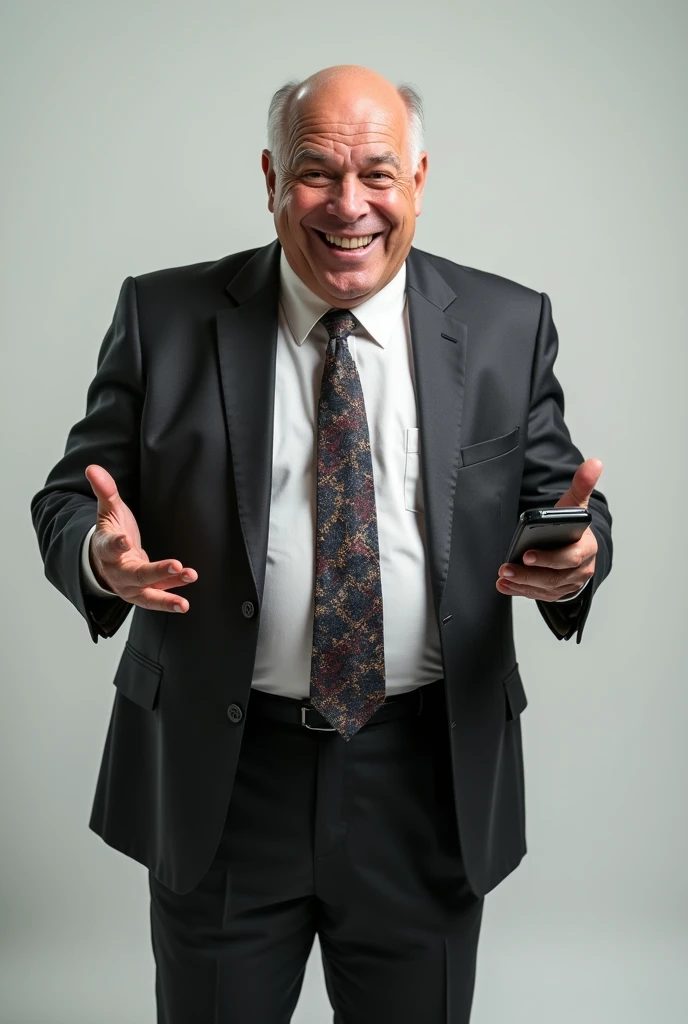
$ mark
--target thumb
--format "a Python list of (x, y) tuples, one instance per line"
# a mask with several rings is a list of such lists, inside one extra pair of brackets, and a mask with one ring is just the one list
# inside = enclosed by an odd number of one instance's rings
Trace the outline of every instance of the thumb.
[(581, 463), (577, 468), (568, 491), (558, 500), (554, 507), (572, 507), (576, 506), (586, 508), (588, 504), (590, 496), (598, 481), (603, 469), (603, 464), (600, 459), (590, 458)]
[(98, 465), (89, 465), (84, 472), (98, 501), (98, 514), (104, 515), (113, 510), (122, 502), (114, 479), (107, 470)]

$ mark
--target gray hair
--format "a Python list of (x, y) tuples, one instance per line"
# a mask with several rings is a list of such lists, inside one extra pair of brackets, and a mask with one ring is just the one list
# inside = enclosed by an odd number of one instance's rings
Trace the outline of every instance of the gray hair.
[[(280, 87), (273, 95), (269, 106), (267, 122), (267, 147), (273, 155), (274, 162), (278, 164), (280, 153), (283, 147), (286, 120), (291, 102), (303, 82), (292, 80)], [(397, 90), (405, 104), (408, 113), (410, 153), (412, 168), (416, 168), (424, 142), (424, 119), (422, 99), (415, 87), (410, 84), (405, 83), (397, 86)]]

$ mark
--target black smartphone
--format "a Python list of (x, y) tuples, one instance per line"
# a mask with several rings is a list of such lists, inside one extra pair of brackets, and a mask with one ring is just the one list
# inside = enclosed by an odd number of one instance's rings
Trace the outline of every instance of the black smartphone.
[(525, 511), (520, 516), (505, 558), (503, 563), (521, 563), (523, 554), (530, 549), (554, 549), (574, 543), (580, 538), (592, 521), (591, 513), (586, 509), (578, 507), (561, 507), (557, 508), (530, 509)]

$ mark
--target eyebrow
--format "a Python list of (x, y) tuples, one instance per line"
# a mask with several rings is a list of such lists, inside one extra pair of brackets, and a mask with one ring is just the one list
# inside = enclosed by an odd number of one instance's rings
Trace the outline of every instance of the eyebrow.
[[(385, 152), (371, 155), (363, 159), (362, 163), (367, 166), (380, 163), (388, 163), (392, 165), (399, 171), (401, 171), (401, 164), (397, 155), (392, 151)], [(330, 157), (320, 151), (307, 148), (298, 151), (293, 162), (295, 166), (306, 160), (310, 160), (323, 163), (329, 162)]]

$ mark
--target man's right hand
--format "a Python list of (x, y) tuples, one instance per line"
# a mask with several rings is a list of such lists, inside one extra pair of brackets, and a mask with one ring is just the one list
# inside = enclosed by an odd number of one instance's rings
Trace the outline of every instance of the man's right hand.
[(197, 580), (198, 574), (194, 569), (182, 566), (179, 560), (173, 559), (151, 562), (141, 547), (140, 533), (134, 516), (119, 494), (113, 477), (100, 465), (88, 465), (85, 474), (98, 501), (96, 529), (91, 538), (89, 554), (92, 568), (99, 583), (127, 602), (151, 610), (183, 613), (189, 610), (189, 602), (179, 595), (165, 593), (170, 589), (182, 587)]

